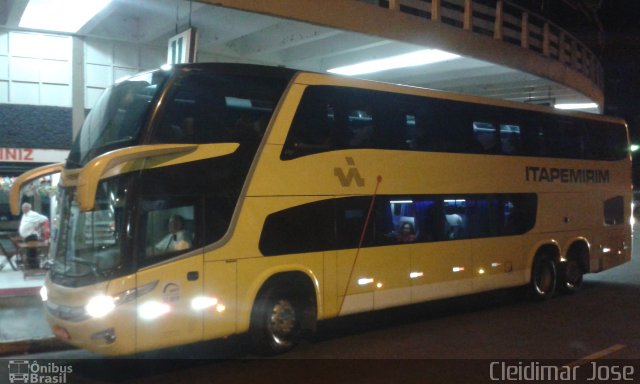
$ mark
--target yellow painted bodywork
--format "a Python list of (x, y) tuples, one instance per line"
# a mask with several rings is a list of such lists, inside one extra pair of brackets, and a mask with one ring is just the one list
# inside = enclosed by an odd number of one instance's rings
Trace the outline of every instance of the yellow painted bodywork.
[[(140, 287), (158, 280), (158, 284), (153, 291), (138, 298), (138, 311), (151, 303), (155, 305), (160, 304), (169, 306), (169, 312), (156, 318), (147, 319), (140, 313), (137, 318), (136, 351), (142, 351), (201, 341), (203, 336), (203, 312), (214, 310), (212, 308), (196, 309), (192, 308), (192, 300), (203, 295), (203, 265), (202, 254), (197, 254), (166, 263), (142, 269), (137, 274), (137, 283)], [(197, 273), (199, 277), (191, 282), (188, 278), (189, 273)]]
[[(52, 328), (62, 327), (70, 334), (70, 339), (64, 341), (77, 347), (87, 349), (103, 355), (129, 355), (136, 352), (136, 320), (137, 316), (136, 301), (134, 300), (120, 306), (114, 311), (102, 318), (88, 318), (81, 321), (64, 320), (57, 316), (51, 314), (50, 310), (45, 310), (46, 318)], [(114, 296), (137, 287), (135, 275), (130, 275), (91, 286), (75, 288), (64, 287), (52, 283), (48, 277), (44, 285), (48, 290), (48, 301), (67, 307), (78, 309), (84, 308), (92, 297), (106, 294)], [(109, 343), (102, 339), (91, 339), (94, 334), (112, 329), (117, 337), (115, 343)]]
[(109, 152), (95, 158), (82, 168), (78, 177), (77, 190), (77, 198), (81, 211), (87, 211), (93, 209), (98, 182), (102, 179), (116, 174), (130, 172), (136, 170), (167, 166), (213, 157), (221, 156), (232, 153), (238, 148), (239, 144), (205, 144), (201, 145), (179, 144), (167, 144), (149, 145), (125, 148)]
[[(108, 354), (123, 354), (221, 337), (249, 330), (252, 307), (258, 293), (268, 279), (280, 273), (297, 272), (307, 276), (316, 293), (318, 319), (326, 319), (340, 315), (525, 284), (529, 281), (532, 261), (540, 247), (550, 245), (557, 248), (561, 258), (575, 241), (584, 241), (590, 246), (590, 272), (605, 269), (629, 260), (631, 250), (622, 243), (630, 238), (630, 225), (609, 228), (603, 225), (602, 201), (613, 196), (624, 195), (626, 218), (630, 217), (630, 159), (605, 162), (462, 154), (411, 152), (366, 149), (335, 151), (284, 161), (280, 159), (284, 141), (306, 84), (329, 84), (365, 87), (379, 90), (434, 96), (431, 91), (340, 78), (306, 74), (298, 76), (281, 103), (250, 173), (229, 231), (222, 241), (175, 260), (143, 269), (133, 278), (121, 279), (109, 286), (109, 292), (116, 293), (113, 285), (138, 286), (157, 280), (158, 287), (138, 300), (162, 300), (163, 287), (175, 283), (180, 293), (175, 312), (151, 322), (144, 322), (135, 316), (134, 305), (118, 309), (109, 317), (80, 324), (63, 323), (76, 338), (71, 341), (81, 347)], [(534, 228), (525, 235), (431, 243), (398, 245), (269, 257), (263, 256), (258, 246), (263, 224), (269, 214), (306, 203), (344, 196), (371, 196), (376, 190), (380, 195), (438, 194), (537, 193), (538, 213)], [(98, 181), (108, 176), (143, 168), (164, 166), (232, 153), (238, 145), (178, 145), (134, 147), (108, 153), (93, 161), (79, 173), (63, 174), (63, 183), (77, 186), (82, 209), (91, 209)], [(526, 166), (606, 170), (610, 173), (610, 183), (597, 185), (526, 182), (525, 175)], [(54, 301), (86, 305), (87, 290), (101, 291), (103, 286), (71, 290), (47, 283)], [(86, 337), (110, 323), (124, 335), (111, 349), (91, 343)], [(347, 171), (355, 166), (365, 183), (342, 186), (335, 170)], [(203, 311), (194, 311), (188, 305), (197, 295), (215, 299), (216, 306)], [(187, 281), (187, 273), (194, 271), (201, 275), (197, 282)], [(486, 99), (454, 97), (489, 104)], [(606, 254), (599, 250), (609, 246), (614, 250)], [(61, 323), (49, 315), (50, 324)]]

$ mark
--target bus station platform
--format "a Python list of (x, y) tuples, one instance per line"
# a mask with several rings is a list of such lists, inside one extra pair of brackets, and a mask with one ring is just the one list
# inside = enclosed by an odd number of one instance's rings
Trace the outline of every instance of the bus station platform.
[(0, 357), (60, 350), (71, 348), (69, 346), (57, 340), (52, 333), (45, 319), (44, 310), (39, 294), (39, 290), (44, 280), (43, 276), (25, 278), (22, 271), (13, 271), (9, 265), (5, 265), (0, 271)]

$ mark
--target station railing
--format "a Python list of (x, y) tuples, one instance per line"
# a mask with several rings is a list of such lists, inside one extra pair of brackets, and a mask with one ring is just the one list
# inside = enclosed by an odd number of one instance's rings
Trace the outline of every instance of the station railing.
[(392, 11), (405, 13), (481, 35), (529, 50), (561, 63), (585, 76), (602, 89), (604, 84), (602, 66), (593, 52), (576, 38), (562, 28), (539, 15), (504, 0), (384, 0), (380, 1), (358, 0), (386, 8)]

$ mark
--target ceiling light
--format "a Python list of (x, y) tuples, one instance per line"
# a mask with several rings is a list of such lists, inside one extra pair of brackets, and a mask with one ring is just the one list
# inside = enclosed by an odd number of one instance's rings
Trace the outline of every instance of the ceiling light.
[(386, 58), (362, 62), (357, 64), (329, 69), (327, 72), (344, 75), (358, 75), (378, 72), (393, 69), (424, 65), (455, 59), (460, 57), (460, 56), (447, 52), (436, 49), (427, 49)]
[(75, 33), (97, 14), (109, 4), (112, 0), (30, 0), (20, 20), (19, 27), (60, 32)]
[(596, 109), (598, 108), (598, 104), (594, 103), (568, 103), (564, 104), (555, 104), (555, 108), (557, 109), (568, 110), (591, 109)]

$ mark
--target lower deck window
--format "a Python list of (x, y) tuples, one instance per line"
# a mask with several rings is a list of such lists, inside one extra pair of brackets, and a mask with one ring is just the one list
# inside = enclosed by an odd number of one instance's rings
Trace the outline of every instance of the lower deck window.
[(605, 200), (603, 205), (604, 211), (605, 225), (617, 225), (625, 223), (624, 216), (624, 200), (623, 196), (616, 196), (616, 197)]
[(353, 197), (329, 199), (293, 207), (269, 215), (265, 221), (259, 244), (260, 250), (266, 256), (365, 247), (372, 247), (407, 243), (445, 241), (464, 239), (516, 235), (525, 233), (534, 227), (536, 213), (537, 199), (536, 194), (493, 194), (489, 195), (465, 195), (377, 196), (371, 209), (371, 197)]

